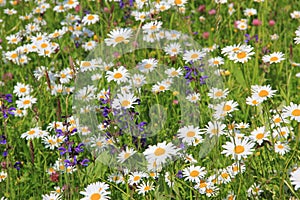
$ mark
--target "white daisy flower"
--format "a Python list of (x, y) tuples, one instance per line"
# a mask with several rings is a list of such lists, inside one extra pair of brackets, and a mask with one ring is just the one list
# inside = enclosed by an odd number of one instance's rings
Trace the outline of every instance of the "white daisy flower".
[(128, 43), (130, 38), (132, 34), (132, 30), (128, 28), (117, 28), (113, 30), (108, 34), (109, 38), (107, 38), (104, 40), (107, 45), (115, 47), (117, 44), (122, 43)]
[(230, 138), (230, 142), (226, 142), (226, 144), (221, 146), (225, 149), (220, 153), (227, 155), (225, 156), (232, 156), (232, 159), (239, 160), (240, 160), (243, 158), (247, 158), (247, 156), (252, 154), (254, 150), (253, 148), (255, 144), (248, 140), (250, 139), (246, 138), (242, 139), (236, 138)]
[(88, 14), (84, 16), (82, 20), (82, 22), (85, 26), (86, 25), (94, 24), (99, 21), (99, 16), (94, 14)]
[(285, 60), (284, 55), (282, 52), (275, 52), (269, 55), (264, 55), (262, 58), (263, 62), (272, 64), (274, 63), (278, 63), (284, 60)]
[(114, 81), (118, 83), (116, 84), (119, 84), (123, 82), (127, 82), (129, 77), (128, 71), (124, 66), (120, 66), (118, 69), (114, 69), (113, 72), (109, 71), (106, 72), (106, 77), (108, 81), (109, 82)]
[(183, 180), (188, 181), (195, 182), (197, 183), (201, 181), (199, 180), (205, 176), (207, 172), (204, 167), (191, 165), (192, 166), (186, 167), (188, 168), (183, 169), (183, 176), (186, 178)]

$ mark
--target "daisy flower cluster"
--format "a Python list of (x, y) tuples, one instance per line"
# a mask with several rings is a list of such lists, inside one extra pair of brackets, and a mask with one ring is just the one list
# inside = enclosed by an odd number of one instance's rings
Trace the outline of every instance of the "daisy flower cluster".
[[(81, 1), (75, 0), (53, 1), (38, 0), (0, 1), (0, 23), (2, 27), (0, 42), (1, 59), (0, 100), (0, 199), (36, 199), (50, 200), (73, 199), (91, 200), (120, 199), (158, 199), (162, 198), (199, 199), (261, 199), (282, 198), (299, 199), (300, 175), (299, 160), (297, 156), (299, 139), (300, 107), (298, 95), (299, 81), (294, 75), (300, 64), (296, 63), (300, 39), (300, 28), (293, 24), (299, 22), (300, 12), (287, 1), (277, 2), (257, 0), (242, 3), (223, 0), (208, 1), (204, 4), (199, 1), (177, 0), (128, 0)], [(295, 32), (290, 34), (287, 29), (283, 29), (283, 18), (289, 22)], [(280, 12), (267, 12), (270, 6), (281, 8)]]

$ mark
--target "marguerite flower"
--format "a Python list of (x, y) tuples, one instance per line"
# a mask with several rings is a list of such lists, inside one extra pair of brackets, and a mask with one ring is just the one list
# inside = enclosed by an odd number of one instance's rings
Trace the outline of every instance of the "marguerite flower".
[(108, 81), (109, 82), (113, 80), (114, 81), (118, 83), (116, 84), (120, 84), (122, 82), (126, 82), (128, 81), (128, 77), (129, 77), (128, 71), (124, 66), (120, 66), (118, 69), (114, 69), (113, 72), (109, 71), (106, 72), (106, 77)]
[(211, 99), (217, 99), (226, 98), (229, 92), (229, 90), (227, 88), (223, 90), (222, 89), (214, 88), (214, 87), (210, 89), (208, 95)]
[(289, 117), (293, 120), (297, 120), (295, 121), (300, 122), (300, 103), (299, 105), (295, 104), (292, 102), (291, 101), (290, 106), (284, 106), (283, 111), (283, 116), (285, 117)]
[(290, 148), (288, 144), (287, 143), (283, 143), (279, 141), (277, 142), (276, 142), (274, 146), (275, 146), (275, 152), (281, 154), (279, 155), (283, 155), (290, 151)]
[(243, 158), (247, 158), (247, 156), (252, 154), (253, 152), (253, 148), (255, 144), (253, 143), (252, 143), (247, 137), (243, 139), (237, 138), (230, 138), (230, 142), (226, 142), (226, 144), (221, 146), (225, 149), (220, 153), (227, 155), (225, 156), (232, 156), (232, 159), (239, 160), (240, 160)]
[(14, 88), (13, 93), (17, 95), (15, 96), (21, 97), (29, 95), (31, 91), (31, 89), (29, 85), (26, 85), (21, 83), (17, 83), (16, 87), (15, 85)]
[(193, 182), (197, 182), (196, 183), (200, 182), (200, 179), (204, 177), (206, 174), (207, 173), (204, 167), (191, 165), (191, 166), (184, 169), (183, 170), (183, 176), (186, 178), (183, 180), (187, 181), (186, 180)]
[(225, 134), (224, 130), (226, 127), (226, 125), (221, 123), (220, 121), (212, 121), (208, 122), (208, 126), (207, 124), (204, 129), (201, 130), (204, 131), (205, 134), (209, 135), (209, 137), (217, 136), (218, 137)]
[(44, 137), (48, 135), (48, 132), (42, 130), (38, 127), (34, 127), (36, 128), (31, 128), (30, 130), (26, 132), (21, 135), (21, 138), (26, 138), (24, 139), (28, 140), (36, 138)]
[(0, 174), (0, 182), (4, 181), (7, 177), (7, 172), (3, 171), (1, 171)]
[(165, 70), (165, 72), (168, 76), (168, 77), (172, 78), (177, 77), (183, 74), (182, 71), (182, 69), (180, 68), (176, 69), (172, 67), (172, 68)]
[(142, 26), (142, 30), (143, 28), (144, 32), (149, 33), (155, 32), (159, 30), (160, 30), (161, 26), (162, 26), (162, 22), (160, 21), (154, 21), (152, 22), (146, 23), (146, 24)]
[(224, 64), (224, 59), (221, 57), (214, 57), (216, 58), (212, 58), (208, 60), (210, 66), (216, 66), (217, 67)]
[(138, 184), (136, 191), (139, 193), (137, 194), (142, 194), (144, 195), (152, 190), (154, 190), (154, 187), (152, 182), (142, 182), (139, 186)]
[(245, 44), (241, 50), (238, 50), (230, 54), (229, 55), (229, 59), (234, 61), (235, 63), (237, 62), (244, 63), (248, 61), (248, 60), (252, 58), (250, 56), (255, 54), (253, 51), (252, 53), (253, 47), (249, 46), (245, 46)]
[(200, 100), (200, 94), (196, 92), (195, 92), (191, 94), (189, 94), (186, 98), (187, 100), (193, 103), (195, 103)]
[(37, 99), (33, 97), (28, 95), (28, 96), (21, 97), (20, 99), (16, 101), (17, 107), (21, 109), (22, 108), (24, 109), (31, 108), (33, 104), (35, 104), (37, 101)]
[(273, 132), (273, 136), (274, 138), (277, 137), (280, 139), (283, 138), (287, 139), (290, 133), (293, 129), (292, 127), (280, 126), (279, 127), (275, 127), (277, 128), (272, 130), (274, 130)]
[(262, 59), (263, 61), (263, 62), (272, 64), (273, 63), (278, 63), (284, 60), (285, 60), (284, 55), (282, 52), (275, 52), (269, 55), (264, 55)]
[(250, 17), (254, 15), (257, 15), (257, 10), (253, 8), (246, 8), (244, 11), (244, 15), (248, 17)]
[(190, 126), (185, 126), (179, 129), (178, 132), (178, 137), (182, 139), (182, 142), (186, 142), (188, 145), (192, 145), (192, 144), (195, 140), (197, 138), (201, 137), (200, 134), (201, 134), (200, 131), (199, 127), (195, 127), (192, 125), (188, 125)]
[(295, 190), (298, 190), (300, 187), (300, 167), (296, 168), (298, 169), (293, 170), (290, 174), (291, 175), (290, 180), (292, 184), (293, 186), (294, 184)]
[(104, 40), (107, 45), (115, 47), (117, 44), (122, 43), (128, 43), (130, 38), (132, 34), (132, 30), (128, 28), (118, 28), (113, 30), (108, 34), (109, 38), (107, 38)]
[(87, 14), (89, 15), (85, 15), (82, 20), (82, 23), (85, 25), (95, 24), (98, 20), (99, 22), (99, 16), (94, 14)]
[(268, 140), (269, 132), (268, 133), (265, 129), (265, 126), (261, 126), (263, 127), (258, 127), (254, 130), (252, 131), (250, 136), (249, 136), (252, 140), (256, 142), (260, 145), (264, 142), (262, 141), (266, 141)]
[(108, 191), (109, 187), (109, 185), (105, 183), (101, 182), (94, 182), (96, 183), (92, 183), (87, 186), (84, 191), (82, 191), (79, 193), (85, 196), (84, 198), (81, 198), (81, 200), (89, 200), (93, 199), (102, 200), (106, 200), (111, 198), (108, 196), (110, 193), (110, 191)]
[(172, 143), (168, 143), (165, 141), (161, 143), (159, 143), (156, 145), (151, 145), (142, 153), (145, 155), (148, 162), (149, 163), (156, 162), (156, 165), (160, 165), (164, 163), (169, 159), (176, 155), (178, 150), (176, 148)]
[(190, 50), (186, 51), (183, 55), (183, 60), (187, 63), (192, 61), (194, 62), (199, 60), (203, 58), (204, 56), (205, 58), (206, 53), (204, 51), (196, 50)]
[(258, 184), (255, 183), (251, 185), (251, 186), (247, 191), (248, 195), (246, 196), (251, 197), (256, 197), (260, 196), (260, 194), (264, 191), (259, 188), (262, 187)]
[(125, 162), (126, 160), (134, 154), (137, 152), (132, 148), (130, 148), (127, 146), (124, 152), (123, 150), (118, 156), (118, 161), (121, 163)]
[(152, 58), (148, 59), (144, 59), (141, 61), (142, 62), (138, 64), (138, 67), (141, 72), (147, 73), (152, 71), (156, 68), (158, 64), (158, 60), (154, 59), (155, 58)]
[(251, 85), (252, 95), (254, 96), (258, 96), (256, 97), (263, 99), (261, 100), (266, 100), (267, 98), (271, 98), (276, 92), (276, 90), (272, 90), (272, 89), (269, 85), (263, 86), (253, 85), (252, 87)]
[(263, 99), (261, 98), (258, 97), (260, 96), (249, 96), (251, 97), (247, 97), (246, 100), (246, 104), (253, 106), (257, 106), (263, 102)]
[(112, 108), (115, 109), (124, 109), (133, 108), (133, 104), (137, 104), (136, 100), (138, 99), (133, 95), (135, 94), (127, 93), (122, 92), (121, 94), (117, 94), (117, 98), (114, 99), (112, 104)]
[(187, 4), (187, 0), (168, 0), (168, 3), (175, 6), (183, 7), (186, 2)]
[(182, 46), (178, 43), (171, 43), (167, 45), (164, 47), (164, 49), (165, 53), (171, 56), (175, 56), (182, 52), (181, 47)]
[(49, 194), (42, 195), (42, 200), (61, 200), (62, 196), (61, 198), (60, 194), (54, 193), (56, 192), (52, 192)]
[(146, 173), (142, 172), (133, 172), (129, 175), (128, 182), (130, 185), (139, 184), (143, 177), (144, 178), (148, 177), (148, 175)]

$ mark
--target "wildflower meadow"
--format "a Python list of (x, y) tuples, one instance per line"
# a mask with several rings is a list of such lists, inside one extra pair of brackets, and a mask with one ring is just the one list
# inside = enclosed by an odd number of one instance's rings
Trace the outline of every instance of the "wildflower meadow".
[(190, 200), (213, 199), (231, 200), (262, 199), (295, 200), (300, 198), (300, 1), (292, 0), (66, 0), (0, 0), (0, 200), (135, 200)]

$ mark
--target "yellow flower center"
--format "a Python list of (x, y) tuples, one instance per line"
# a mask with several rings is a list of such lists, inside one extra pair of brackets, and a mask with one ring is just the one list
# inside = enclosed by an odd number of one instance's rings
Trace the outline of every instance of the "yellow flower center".
[(26, 92), (26, 88), (20, 88), (20, 92), (23, 93), (25, 93)]
[(263, 133), (259, 133), (256, 135), (256, 139), (258, 139), (258, 140), (263, 138), (264, 136), (264, 134)]
[(124, 156), (125, 159), (129, 158), (131, 154), (129, 153), (125, 153)]
[(225, 111), (230, 111), (232, 109), (230, 105), (225, 105), (223, 109)]
[(165, 87), (163, 86), (159, 86), (159, 90), (162, 90), (160, 91), (165, 90)]
[(35, 132), (35, 130), (30, 130), (28, 133), (29, 135), (33, 135)]
[(215, 94), (215, 96), (219, 97), (223, 95), (223, 92), (221, 91), (217, 91)]
[(218, 133), (218, 129), (215, 129), (215, 128), (211, 130), (212, 135), (213, 134), (217, 134)]
[(187, 134), (187, 137), (194, 137), (195, 136), (195, 132), (194, 131), (191, 131), (187, 132), (186, 136)]
[(273, 122), (277, 123), (281, 122), (281, 120), (279, 117), (273, 120), (275, 121)]
[(123, 76), (121, 73), (117, 72), (116, 75), (115, 73), (113, 77), (117, 79), (124, 77)]
[(236, 172), (238, 171), (238, 167), (237, 166), (233, 166), (232, 169), (235, 173)]
[(269, 92), (266, 90), (261, 90), (258, 95), (261, 97), (265, 97), (269, 95)]
[(46, 43), (42, 43), (41, 46), (41, 48), (47, 48), (48, 46), (48, 44)]
[(254, 100), (252, 102), (253, 106), (254, 105), (258, 104), (258, 101)]
[(157, 27), (158, 26), (154, 25), (153, 26), (152, 25), (150, 29), (153, 30), (157, 29)]
[(200, 182), (200, 188), (203, 188), (207, 186), (206, 182)]
[(177, 76), (178, 74), (178, 72), (176, 71), (174, 71), (172, 72), (171, 73), (172, 76)]
[(90, 67), (91, 65), (91, 63), (89, 62), (82, 62), (81, 66), (84, 67)]
[(146, 191), (150, 190), (152, 188), (149, 186), (147, 186), (143, 189)]
[(234, 197), (235, 196), (231, 195), (226, 199), (231, 200), (235, 199), (234, 198)]
[(182, 0), (176, 0), (173, 2), (177, 5), (181, 5), (182, 4)]
[(235, 48), (233, 48), (232, 51), (235, 52), (241, 49), (237, 47)]
[(292, 115), (295, 116), (300, 116), (300, 109), (296, 109), (292, 111)]
[(211, 189), (206, 189), (206, 193), (210, 193), (209, 194), (213, 193), (213, 190)]
[(194, 170), (190, 172), (190, 176), (192, 177), (196, 177), (201, 173), (199, 171), (195, 170)]
[(238, 53), (237, 56), (238, 59), (242, 59), (246, 57), (247, 56), (246, 52), (243, 51), (243, 52)]
[(218, 65), (219, 63), (218, 59), (217, 61), (216, 59), (213, 63), (214, 65)]
[(243, 146), (239, 145), (238, 145), (234, 148), (234, 152), (237, 154), (240, 154), (244, 152), (245, 150), (245, 148)]
[(48, 142), (52, 145), (54, 145), (56, 142), (51, 139), (49, 139)]
[(165, 154), (166, 150), (162, 148), (158, 147), (154, 152), (154, 155), (156, 156), (160, 156), (164, 154)]
[(140, 176), (136, 176), (132, 179), (135, 181), (141, 180), (140, 179), (141, 177)]
[(90, 15), (86, 18), (91, 21), (92, 20), (95, 18), (93, 15)]
[(287, 133), (285, 131), (281, 131), (280, 134), (282, 136), (283, 136)]
[(271, 56), (270, 61), (275, 62), (280, 59), (277, 57), (272, 57)]
[(144, 66), (147, 70), (148, 69), (152, 67), (152, 64), (149, 64), (149, 63)]
[(103, 146), (102, 145), (102, 143), (103, 142), (100, 141), (96, 142), (96, 145), (99, 147)]
[(221, 174), (222, 178), (227, 179), (229, 175), (227, 174), (229, 173), (223, 173)]
[(121, 107), (126, 107), (130, 105), (130, 101), (126, 100), (123, 100), (121, 104), (123, 106)]
[(122, 36), (119, 36), (115, 38), (115, 42), (119, 43), (125, 40), (126, 39)]
[(100, 200), (101, 199), (101, 195), (99, 193), (95, 193), (91, 195), (90, 200)]
[(30, 104), (30, 100), (25, 100), (24, 99), (23, 104), (26, 105)]
[(19, 56), (15, 53), (14, 52), (11, 56), (11, 58), (15, 59), (16, 58)]
[(198, 54), (194, 53), (196, 54), (192, 54), (191, 57), (193, 59), (197, 59), (198, 58)]
[(285, 147), (281, 144), (280, 143), (277, 147), (280, 149), (283, 149)]

